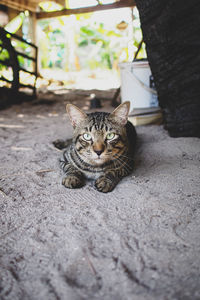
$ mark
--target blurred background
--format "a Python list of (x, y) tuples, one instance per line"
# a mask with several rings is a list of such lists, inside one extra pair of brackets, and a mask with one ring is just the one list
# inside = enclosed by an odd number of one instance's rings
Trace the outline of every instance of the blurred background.
[[(136, 7), (119, 8), (110, 10), (89, 12), (90, 13), (68, 15), (51, 18), (39, 19), (33, 25), (33, 19), (30, 11), (26, 10), (16, 14), (15, 10), (10, 8), (4, 9), (1, 4), (0, 11), (0, 25), (7, 31), (14, 34), (17, 34), (30, 43), (35, 43), (38, 47), (38, 59), (37, 68), (38, 78), (36, 83), (36, 87), (50, 86), (61, 85), (67, 88), (86, 89), (100, 89), (105, 90), (120, 87), (119, 63), (124, 62), (132, 62), (135, 54), (142, 39), (142, 34), (138, 11)], [(71, 9), (92, 6), (97, 4), (97, 0), (65, 0), (64, 6)], [(60, 3), (49, 1), (40, 2), (38, 6), (40, 11), (47, 12), (58, 11), (64, 8)], [(30, 45), (16, 39), (12, 38), (11, 43), (15, 48), (29, 56), (35, 50)], [(0, 81), (0, 86), (9, 86), (9, 80), (11, 81), (13, 76), (11, 68), (0, 64), (0, 75), (8, 79), (7, 81)], [(34, 68), (34, 62), (23, 56), (18, 56), (18, 60), (21, 68), (33, 72)], [(24, 84), (33, 84), (35, 77), (31, 74), (20, 70), (20, 81)], [(145, 44), (143, 43), (137, 58), (146, 58)], [(7, 50), (3, 49), (0, 53), (0, 62), (10, 56)], [(108, 4), (116, 1), (103, 0), (100, 4)], [(33, 29), (35, 25), (36, 30)]]

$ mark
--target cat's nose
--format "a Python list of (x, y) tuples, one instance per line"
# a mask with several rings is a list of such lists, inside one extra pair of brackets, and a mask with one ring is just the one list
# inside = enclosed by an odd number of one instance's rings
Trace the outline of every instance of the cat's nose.
[(101, 152), (102, 154), (104, 150), (102, 149), (100, 150), (94, 150), (94, 151), (99, 157), (101, 154)]

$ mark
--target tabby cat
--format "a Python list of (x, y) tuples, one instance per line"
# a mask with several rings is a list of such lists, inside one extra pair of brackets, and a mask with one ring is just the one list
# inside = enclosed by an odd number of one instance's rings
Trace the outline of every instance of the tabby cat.
[(63, 159), (60, 160), (60, 164), (65, 174), (62, 182), (65, 187), (70, 188), (79, 188), (83, 186), (86, 178), (95, 180), (95, 186), (98, 191), (106, 193), (112, 191), (120, 180), (123, 177), (131, 173), (133, 169), (133, 157), (136, 141), (136, 132), (134, 126), (127, 120), (129, 111), (130, 103), (128, 102), (124, 102), (115, 109), (112, 113), (98, 112), (86, 114), (73, 104), (67, 104), (66, 109), (69, 115), (72, 124), (74, 128), (73, 140), (63, 153)]

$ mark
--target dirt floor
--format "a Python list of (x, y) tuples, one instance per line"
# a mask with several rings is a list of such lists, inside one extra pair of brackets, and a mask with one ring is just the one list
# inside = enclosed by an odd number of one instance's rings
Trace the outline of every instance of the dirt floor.
[[(116, 300), (143, 300), (200, 299), (200, 161), (200, 138), (170, 138), (161, 126), (137, 127), (138, 137), (138, 147), (135, 157), (135, 170), (131, 176), (123, 179), (111, 194), (102, 194), (95, 190), (91, 181), (85, 187), (75, 190), (68, 190), (61, 185), (62, 173), (59, 169), (58, 160), (62, 153), (53, 146), (52, 142), (59, 138), (65, 139), (72, 137), (72, 129), (65, 111), (65, 104), (70, 101), (87, 109), (89, 96), (81, 92), (64, 94), (60, 91), (57, 95), (44, 96), (33, 102), (13, 106), (0, 112), (0, 156), (1, 160), (0, 171), (0, 299), (69, 300), (89, 299)], [(102, 110), (111, 111), (109, 100), (104, 99)]]

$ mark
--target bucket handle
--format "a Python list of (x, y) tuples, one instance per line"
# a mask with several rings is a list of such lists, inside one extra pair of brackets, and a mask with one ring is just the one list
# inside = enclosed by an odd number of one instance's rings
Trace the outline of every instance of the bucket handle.
[(157, 95), (157, 91), (151, 88), (146, 85), (133, 73), (127, 70), (126, 69), (126, 73), (133, 78), (134, 78), (134, 80), (138, 83), (146, 90), (151, 93), (155, 95)]

